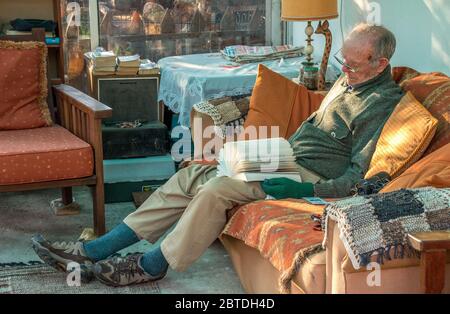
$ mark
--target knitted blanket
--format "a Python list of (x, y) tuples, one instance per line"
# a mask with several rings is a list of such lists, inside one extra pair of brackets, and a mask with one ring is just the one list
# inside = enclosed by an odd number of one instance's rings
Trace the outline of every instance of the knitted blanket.
[(234, 134), (239, 134), (242, 130), (249, 107), (250, 97), (245, 97), (240, 99), (234, 100), (230, 97), (226, 97), (198, 103), (193, 106), (196, 111), (210, 116), (213, 121), (215, 134), (223, 139)]
[[(404, 189), (392, 192), (348, 198), (331, 203), (325, 207), (322, 221), (323, 229), (326, 233), (329, 218), (335, 220), (340, 231), (340, 236), (355, 270), (365, 266), (371, 262), (373, 256), (379, 264), (383, 263), (384, 259), (401, 258), (405, 256), (414, 256), (415, 252), (408, 243), (407, 238), (408, 233), (450, 229), (450, 189), (438, 189), (430, 187), (416, 189)], [(325, 247), (325, 240), (322, 245)]]

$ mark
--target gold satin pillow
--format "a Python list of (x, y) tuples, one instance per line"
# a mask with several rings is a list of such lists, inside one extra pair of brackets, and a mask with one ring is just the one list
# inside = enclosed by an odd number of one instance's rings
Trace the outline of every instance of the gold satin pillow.
[(421, 157), (433, 138), (437, 128), (438, 120), (432, 116), (430, 112), (415, 98), (411, 92), (407, 92), (396, 107), (384, 126), (378, 142), (367, 173), (365, 178), (369, 178), (380, 172), (387, 172), (393, 179), (399, 175)]

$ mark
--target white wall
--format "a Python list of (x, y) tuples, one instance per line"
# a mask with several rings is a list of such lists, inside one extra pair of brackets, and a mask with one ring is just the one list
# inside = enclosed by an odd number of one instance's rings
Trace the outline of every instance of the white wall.
[[(408, 66), (423, 72), (440, 71), (450, 75), (450, 0), (379, 0), (375, 1), (367, 0), (338, 0), (341, 9), (339, 18), (330, 21), (333, 38), (332, 54), (342, 46), (342, 34), (346, 35), (357, 23), (366, 21), (374, 16), (378, 7), (380, 14), (380, 22), (394, 33), (397, 39), (397, 49), (392, 61), (392, 66)], [(294, 45), (304, 45), (306, 36), (303, 31), (307, 23), (295, 22), (293, 30)], [(324, 45), (323, 35), (314, 35), (315, 61), (320, 62)], [(313, 26), (317, 26), (317, 22), (313, 22)], [(340, 22), (342, 22), (342, 32), (341, 31)], [(335, 63), (331, 57), (329, 61)]]

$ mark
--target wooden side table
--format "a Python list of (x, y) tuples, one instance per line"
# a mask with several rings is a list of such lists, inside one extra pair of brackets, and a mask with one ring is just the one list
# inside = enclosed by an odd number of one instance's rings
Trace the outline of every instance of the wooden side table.
[(445, 276), (446, 258), (447, 252), (450, 248), (450, 231), (435, 231), (431, 232), (424, 232), (408, 234), (408, 239), (412, 247), (421, 253), (420, 267), (421, 269), (421, 285), (426, 293), (441, 293), (444, 287), (445, 281)]

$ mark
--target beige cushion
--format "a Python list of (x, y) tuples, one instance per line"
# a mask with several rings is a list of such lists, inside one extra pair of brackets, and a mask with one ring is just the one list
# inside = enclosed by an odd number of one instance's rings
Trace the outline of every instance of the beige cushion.
[(421, 157), (431, 141), (435, 133), (438, 121), (428, 111), (410, 92), (407, 92), (395, 109), (384, 126), (371, 161), (369, 169), (365, 177), (369, 178), (381, 172), (386, 172), (393, 178), (399, 175)]

